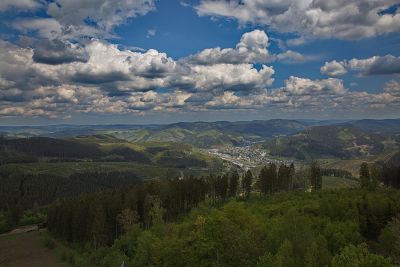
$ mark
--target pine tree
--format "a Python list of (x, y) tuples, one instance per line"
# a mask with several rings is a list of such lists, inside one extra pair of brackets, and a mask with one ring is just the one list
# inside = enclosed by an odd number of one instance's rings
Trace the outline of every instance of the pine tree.
[(282, 244), (278, 250), (277, 254), (275, 256), (275, 265), (273, 266), (280, 267), (295, 267), (295, 264), (293, 252), (293, 247), (292, 243), (288, 240), (285, 240)]
[(310, 170), (310, 179), (311, 187), (312, 191), (318, 190), (322, 188), (322, 179), (320, 167), (318, 163), (319, 162), (314, 161), (311, 163)]
[(269, 180), (267, 184), (268, 184), (269, 191), (272, 193), (273, 192), (277, 192), (279, 187), (279, 183), (277, 171), (277, 167), (275, 163), (271, 163), (269, 167), (269, 175), (268, 173)]
[(239, 183), (239, 175), (237, 171), (233, 171), (230, 177), (229, 182), (229, 188), (228, 193), (230, 197), (235, 197), (236, 195)]
[(381, 172), (381, 171), (377, 165), (372, 165), (370, 169), (370, 179), (368, 188), (371, 190), (375, 190), (377, 188), (378, 184), (378, 180), (380, 180)]
[(107, 219), (105, 210), (102, 204), (100, 203), (99, 203), (96, 208), (94, 216), (94, 218), (92, 226), (93, 239), (95, 248), (100, 245), (103, 245), (107, 243), (106, 222)]
[(269, 170), (266, 165), (261, 170), (258, 178), (257, 185), (258, 188), (263, 195), (267, 194), (269, 190), (268, 185), (268, 174)]
[(363, 162), (360, 167), (359, 174), (361, 186), (363, 188), (367, 188), (369, 185), (370, 177), (369, 168), (367, 163)]
[(128, 208), (121, 211), (120, 215), (119, 213), (116, 219), (123, 232), (124, 233), (125, 233), (133, 229), (135, 225), (136, 224), (137, 224), (139, 219), (136, 211), (132, 211), (132, 210)]
[(289, 190), (293, 190), (293, 183), (294, 177), (296, 173), (294, 164), (292, 163), (291, 162), (289, 169)]
[(242, 180), (242, 186), (244, 193), (245, 198), (247, 199), (249, 198), (252, 186), (253, 175), (252, 174), (250, 170), (248, 170), (244, 176)]

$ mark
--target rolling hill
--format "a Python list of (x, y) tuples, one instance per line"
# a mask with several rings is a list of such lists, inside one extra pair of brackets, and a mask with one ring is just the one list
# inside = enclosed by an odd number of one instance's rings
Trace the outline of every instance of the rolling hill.
[(326, 126), (313, 126), (299, 133), (289, 136), (280, 137), (268, 140), (262, 146), (269, 151), (271, 155), (286, 157), (294, 157), (298, 159), (305, 160), (324, 158), (333, 158), (348, 159), (358, 157), (363, 157), (371, 155), (376, 155), (383, 152), (387, 149), (392, 150), (398, 148), (398, 142), (395, 136), (384, 134), (378, 134), (371, 131), (369, 132), (359, 130), (354, 127), (339, 125), (330, 125)]

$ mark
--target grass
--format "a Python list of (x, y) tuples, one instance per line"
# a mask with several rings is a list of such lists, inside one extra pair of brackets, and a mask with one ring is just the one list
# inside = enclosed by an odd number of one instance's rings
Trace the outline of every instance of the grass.
[(321, 165), (322, 168), (327, 168), (340, 169), (348, 171), (352, 173), (352, 175), (358, 177), (360, 165), (364, 162), (366, 162), (369, 164), (373, 164), (371, 163), (382, 161), (386, 161), (391, 158), (394, 154), (398, 152), (398, 150), (389, 150), (391, 151), (386, 151), (378, 155), (368, 156), (363, 158), (355, 159), (320, 159), (319, 161)]
[(171, 168), (130, 162), (58, 162), (54, 163), (42, 162), (37, 163), (11, 164), (0, 166), (0, 171), (7, 169), (8, 170), (14, 170), (18, 172), (54, 175), (65, 177), (67, 177), (74, 173), (88, 170), (97, 171), (95, 170), (120, 171), (131, 171), (143, 179), (147, 179), (161, 177), (166, 171), (170, 171)]
[(52, 238), (47, 232), (48, 231), (39, 231), (26, 232), (2, 236), (0, 236), (0, 266), (14, 267), (23, 266), (45, 266), (64, 267), (69, 266), (68, 264), (61, 262), (61, 253), (67, 249), (67, 248), (57, 241)]
[(322, 188), (324, 189), (328, 189), (347, 188), (354, 188), (359, 186), (359, 184), (357, 180), (347, 178), (331, 176), (323, 176), (322, 179)]

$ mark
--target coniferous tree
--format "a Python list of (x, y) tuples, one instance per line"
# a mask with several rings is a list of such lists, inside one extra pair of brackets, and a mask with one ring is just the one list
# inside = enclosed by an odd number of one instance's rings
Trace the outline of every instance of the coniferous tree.
[(289, 169), (289, 190), (292, 190), (293, 188), (293, 180), (296, 173), (294, 164), (292, 163), (291, 162)]
[(378, 180), (380, 180), (381, 172), (381, 171), (377, 165), (375, 164), (376, 165), (372, 165), (370, 169), (370, 178), (368, 188), (371, 190), (375, 190), (377, 188), (378, 184)]
[(313, 191), (318, 190), (322, 188), (322, 177), (320, 167), (318, 163), (319, 162), (314, 161), (311, 163), (310, 170), (310, 178), (311, 190)]
[(107, 243), (106, 223), (107, 217), (106, 218), (106, 213), (102, 204), (100, 202), (96, 207), (92, 226), (93, 240), (95, 248), (100, 245), (103, 245)]
[(369, 186), (370, 176), (369, 168), (367, 163), (363, 162), (360, 167), (359, 174), (361, 186), (363, 188), (367, 188)]
[(258, 178), (257, 185), (257, 186), (261, 193), (265, 195), (266, 194), (269, 192), (268, 183), (268, 176), (269, 168), (266, 166), (264, 166), (261, 170)]
[(136, 211), (132, 211), (132, 210), (128, 208), (121, 211), (120, 215), (119, 213), (116, 219), (122, 231), (122, 233), (125, 233), (129, 231), (134, 228), (135, 224), (137, 224), (139, 219), (137, 214)]
[(238, 189), (239, 183), (239, 175), (237, 171), (236, 170), (231, 173), (229, 181), (229, 186), (228, 193), (230, 197), (235, 197)]
[(270, 192), (277, 192), (279, 187), (279, 183), (277, 167), (275, 163), (271, 163), (269, 168), (269, 172), (270, 182), (268, 182), (268, 187), (270, 188)]
[(247, 199), (249, 198), (252, 187), (252, 184), (253, 176), (250, 170), (248, 170), (245, 174), (242, 180), (242, 186), (245, 198)]
[(225, 200), (227, 198), (229, 183), (229, 178), (227, 174), (224, 174), (220, 179), (220, 195), (221, 199)]

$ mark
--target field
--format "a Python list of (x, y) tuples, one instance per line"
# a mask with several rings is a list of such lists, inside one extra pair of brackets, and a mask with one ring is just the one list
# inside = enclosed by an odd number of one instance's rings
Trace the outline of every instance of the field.
[(61, 250), (63, 249), (59, 243), (55, 243), (56, 247), (53, 249), (45, 248), (44, 241), (47, 235), (47, 231), (33, 231), (31, 232), (27, 232), (8, 235), (0, 235), (0, 266), (15, 267), (34, 267), (38, 266), (43, 267), (65, 267), (70, 265), (61, 262), (60, 257)]
[(340, 169), (348, 171), (354, 176), (358, 177), (360, 165), (364, 162), (366, 162), (370, 164), (381, 161), (384, 162), (393, 157), (397, 152), (398, 154), (398, 150), (392, 150), (390, 151), (386, 151), (378, 155), (365, 157), (364, 158), (356, 159), (322, 159), (318, 161), (321, 163), (321, 168), (334, 169)]
[(160, 166), (143, 164), (132, 162), (59, 162), (55, 163), (43, 162), (37, 163), (9, 164), (0, 166), (0, 171), (14, 171), (27, 173), (55, 175), (65, 177), (67, 177), (74, 173), (90, 170), (91, 171), (130, 171), (136, 174), (140, 179), (152, 179), (165, 177), (167, 174), (173, 177), (182, 173), (180, 172), (195, 174), (206, 174), (205, 170), (201, 168), (189, 168), (182, 170), (175, 168)]
[(340, 177), (328, 176), (323, 176), (322, 179), (322, 188), (325, 189), (344, 188), (353, 188), (359, 186), (359, 182), (353, 179), (344, 178)]

